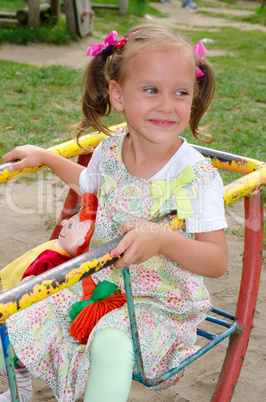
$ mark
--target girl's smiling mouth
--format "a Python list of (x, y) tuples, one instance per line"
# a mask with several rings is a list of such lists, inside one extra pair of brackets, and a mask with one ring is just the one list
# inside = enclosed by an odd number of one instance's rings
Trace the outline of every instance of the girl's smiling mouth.
[(148, 121), (152, 124), (157, 126), (160, 127), (171, 127), (176, 124), (176, 122), (171, 120), (159, 119), (149, 119)]

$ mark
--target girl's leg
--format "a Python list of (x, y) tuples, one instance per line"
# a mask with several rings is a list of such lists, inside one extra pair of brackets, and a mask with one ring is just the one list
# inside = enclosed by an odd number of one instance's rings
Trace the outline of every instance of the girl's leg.
[[(31, 376), (28, 370), (24, 367), (25, 368), (15, 368), (15, 372), (17, 383), (18, 388), (19, 398), (21, 402), (28, 402), (32, 398), (33, 394), (31, 379)], [(5, 364), (4, 356), (2, 348), (2, 344), (0, 342), (0, 376), (7, 375)], [(1, 394), (0, 395), (0, 402), (10, 402), (11, 400), (11, 396), (9, 388), (7, 391)]]
[(84, 398), (84, 402), (101, 402), (105, 401), (112, 402), (126, 402), (130, 391), (132, 376), (132, 371), (135, 360), (134, 355), (132, 342), (126, 333), (115, 328), (106, 328), (96, 332), (95, 337), (92, 343), (91, 354), (91, 363), (90, 372)]

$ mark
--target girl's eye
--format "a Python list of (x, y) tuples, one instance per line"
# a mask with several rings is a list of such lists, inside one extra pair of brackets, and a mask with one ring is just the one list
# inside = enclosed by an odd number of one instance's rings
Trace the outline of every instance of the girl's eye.
[(68, 229), (71, 229), (72, 225), (72, 223), (69, 223), (67, 226)]
[(144, 90), (146, 91), (146, 92), (150, 94), (156, 94), (157, 92), (156, 88), (148, 88)]
[(176, 95), (179, 96), (183, 96), (188, 95), (187, 91), (183, 90), (180, 90), (176, 92)]

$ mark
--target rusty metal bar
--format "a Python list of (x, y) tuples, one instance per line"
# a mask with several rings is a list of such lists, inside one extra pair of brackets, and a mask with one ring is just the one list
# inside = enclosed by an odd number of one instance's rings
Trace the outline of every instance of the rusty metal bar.
[[(66, 158), (70, 158), (81, 155), (85, 153), (84, 149), (80, 148), (75, 140), (71, 140), (64, 143), (49, 148), (49, 150)], [(41, 165), (34, 168), (25, 168), (18, 171), (14, 172), (9, 171), (8, 167), (11, 163), (8, 163), (0, 166), (0, 184), (17, 178), (39, 170), (45, 168), (45, 166)], [(102, 140), (106, 136), (102, 133), (97, 134), (93, 133), (91, 134), (85, 135), (80, 138), (80, 144), (85, 148), (89, 146), (95, 148)], [(118, 128), (125, 126), (125, 123), (123, 123), (118, 125), (110, 127), (109, 130), (113, 132), (117, 131)]]
[[(55, 239), (57, 239), (61, 230), (62, 226), (61, 225), (61, 221), (64, 219), (68, 219), (79, 211), (79, 207), (81, 198), (74, 190), (70, 189), (69, 189), (67, 197), (60, 215), (53, 231), (51, 235), (50, 240)], [(78, 158), (78, 163), (83, 166), (87, 166), (91, 158), (92, 154), (90, 153), (91, 154), (80, 155)]]
[(224, 199), (225, 206), (226, 206), (250, 194), (257, 189), (260, 190), (262, 186), (266, 186), (266, 165), (260, 169), (244, 176), (225, 186)]
[(236, 312), (236, 319), (239, 324), (241, 329), (231, 336), (224, 362), (214, 393), (212, 399), (213, 402), (227, 402), (231, 400), (236, 385), (243, 363), (249, 339), (258, 295), (262, 261), (263, 239), (263, 207), (262, 192), (258, 191), (245, 198), (245, 238), (243, 264), (241, 283)]
[[(251, 158), (247, 158), (239, 155), (227, 153), (209, 148), (191, 144), (192, 146), (206, 157), (210, 157), (212, 159), (212, 163), (215, 167), (244, 174), (248, 174), (261, 168), (266, 165), (265, 163)], [(84, 154), (84, 150), (78, 146), (75, 140), (71, 140), (48, 149), (66, 158), (70, 158)], [(28, 174), (46, 167), (43, 165), (33, 168), (26, 168), (16, 172), (11, 172), (8, 170), (9, 162), (8, 164), (0, 165), (0, 184)], [(92, 133), (81, 137), (80, 140), (81, 145), (86, 148), (86, 147), (90, 146), (95, 148), (102, 140), (106, 136), (102, 133)], [(110, 127), (110, 131), (115, 132), (119, 127), (124, 127), (127, 123), (122, 123), (115, 126)]]
[[(117, 237), (101, 246), (97, 247), (54, 268), (27, 281), (21, 283), (13, 288), (6, 291), (0, 294), (0, 322), (4, 321), (13, 314), (33, 304), (46, 298), (59, 291), (116, 262), (120, 257), (112, 258), (109, 252), (116, 247), (124, 235)], [(179, 221), (181, 226), (184, 222), (176, 220), (176, 210), (159, 218), (153, 221), (157, 223), (172, 228), (176, 226)]]
[(200, 152), (203, 156), (212, 158), (212, 165), (219, 168), (244, 174), (247, 174), (259, 169), (266, 165), (264, 162), (234, 154), (229, 153), (209, 148), (192, 144), (193, 148), (194, 148)]
[[(212, 401), (230, 401), (242, 366), (250, 334), (257, 298), (259, 285), (262, 255), (263, 233), (263, 209), (261, 188), (266, 184), (266, 164), (253, 159), (193, 145), (202, 155), (211, 157), (213, 166), (220, 168), (245, 174), (244, 176), (225, 187), (225, 205), (228, 205), (239, 199), (245, 197), (245, 246), (241, 284), (236, 314), (237, 331), (230, 338), (229, 345), (222, 370), (213, 396)], [(111, 264), (118, 259), (111, 259), (110, 252), (120, 241), (121, 237), (113, 240), (100, 247), (70, 261), (58, 267), (24, 283), (0, 295), (0, 322), (16, 312), (45, 298)], [(77, 146), (70, 141), (70, 147), (65, 149), (53, 146), (53, 151), (58, 153), (65, 157), (70, 157), (84, 153), (80, 148), (73, 150)], [(165, 224), (172, 229), (178, 229), (184, 224), (173, 215), (164, 216), (160, 223)], [(8, 166), (2, 166), (3, 175), (0, 168), (0, 183), (18, 177), (7, 170)], [(82, 144), (95, 146), (103, 139), (96, 135), (89, 138), (89, 142)], [(31, 169), (23, 169), (19, 176), (43, 167)], [(71, 205), (76, 202), (72, 200)]]
[(109, 242), (62, 264), (55, 268), (26, 281), (0, 294), (0, 322), (5, 321), (9, 316), (37, 302), (42, 300), (63, 289), (108, 266), (114, 263), (119, 258), (112, 258), (110, 252), (120, 241), (123, 237), (117, 237)]

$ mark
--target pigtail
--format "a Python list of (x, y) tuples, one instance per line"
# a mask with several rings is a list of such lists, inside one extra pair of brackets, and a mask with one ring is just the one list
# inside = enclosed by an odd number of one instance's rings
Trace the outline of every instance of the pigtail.
[(199, 124), (201, 119), (207, 110), (210, 104), (214, 94), (215, 88), (215, 74), (213, 69), (211, 65), (208, 61), (204, 59), (200, 59), (197, 64), (200, 69), (204, 74), (203, 76), (196, 78), (197, 82), (195, 90), (195, 95), (193, 100), (189, 124), (192, 132), (196, 139), (204, 143), (210, 143), (214, 140), (211, 135), (207, 133), (209, 126), (201, 128), (199, 128)]
[(83, 120), (74, 127), (74, 132), (77, 132), (76, 140), (79, 146), (84, 149), (79, 141), (80, 137), (91, 127), (100, 132), (110, 135), (110, 131), (101, 120), (101, 118), (108, 115), (111, 111), (111, 104), (109, 96), (109, 83), (106, 77), (106, 69), (107, 61), (112, 52), (108, 51), (99, 53), (96, 57), (95, 56), (84, 71), (82, 83), (82, 104)]

